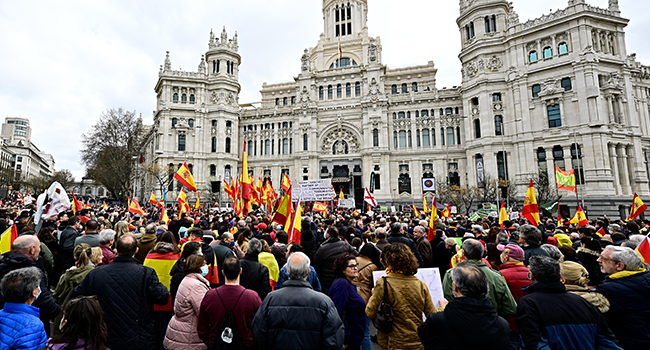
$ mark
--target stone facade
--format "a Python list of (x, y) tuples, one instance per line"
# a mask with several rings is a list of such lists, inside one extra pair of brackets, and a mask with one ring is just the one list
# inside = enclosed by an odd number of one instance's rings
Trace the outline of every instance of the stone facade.
[[(219, 38), (211, 32), (207, 53), (201, 57), (197, 72), (173, 71), (168, 53), (155, 88), (158, 102), (146, 149), (146, 160), (175, 169), (186, 160), (190, 163), (199, 188), (208, 192), (212, 181), (224, 180), (238, 173), (244, 139), (247, 145), (249, 168), (256, 177), (261, 173), (277, 188), (285, 171), (292, 180), (331, 178), (337, 194), (340, 189), (360, 201), (373, 176), (377, 201), (383, 204), (408, 204), (421, 197), (423, 179), (435, 177), (437, 182), (476, 186), (487, 176), (509, 179), (523, 196), (532, 174), (542, 169), (552, 178), (554, 163), (565, 169), (578, 168), (580, 182), (579, 191), (595, 214), (630, 203), (633, 193), (650, 196), (647, 163), (650, 129), (650, 68), (642, 65), (626, 52), (624, 33), (628, 20), (621, 18), (617, 0), (611, 0), (608, 9), (595, 8), (581, 0), (569, 0), (567, 8), (521, 23), (511, 3), (504, 0), (460, 0), (459, 28), (461, 41), (462, 84), (451, 88), (437, 88), (434, 62), (395, 70), (382, 63), (381, 39), (370, 36), (366, 23), (368, 4), (366, 0), (339, 1), (323, 0), (324, 30), (314, 48), (306, 49), (300, 60), (300, 70), (290, 83), (263, 84), (259, 103), (239, 104), (239, 64), (237, 33), (230, 40), (224, 28)], [(157, 186), (147, 179), (142, 185), (150, 190)]]

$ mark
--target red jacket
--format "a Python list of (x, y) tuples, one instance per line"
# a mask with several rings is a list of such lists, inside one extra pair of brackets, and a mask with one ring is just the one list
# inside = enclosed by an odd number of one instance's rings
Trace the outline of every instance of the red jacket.
[[(520, 298), (524, 296), (522, 288), (531, 284), (531, 282), (528, 278), (529, 269), (521, 263), (515, 264), (501, 264), (499, 271), (504, 277), (511, 292), (516, 302), (518, 302)], [(510, 317), (506, 318), (513, 332), (518, 332), (518, 328), (515, 319), (515, 315)]]

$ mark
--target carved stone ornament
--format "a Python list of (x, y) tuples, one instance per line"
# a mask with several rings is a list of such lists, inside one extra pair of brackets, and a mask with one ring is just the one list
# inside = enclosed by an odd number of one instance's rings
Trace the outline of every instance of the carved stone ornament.
[(375, 78), (373, 77), (370, 84), (369, 92), (369, 96), (371, 101), (376, 102), (379, 98), (379, 86)]
[(493, 107), (494, 111), (499, 112), (503, 109), (503, 107), (501, 103), (499, 102), (495, 103), (494, 102)]
[(231, 93), (229, 92), (226, 96), (226, 103), (231, 105), (235, 104), (235, 99), (233, 93)]
[(616, 72), (610, 73), (607, 77), (607, 78), (606, 82), (603, 87), (621, 89), (623, 89), (624, 85), (622, 82), (622, 78)]
[(417, 118), (416, 121), (416, 126), (419, 127), (431, 127), (435, 126), (435, 118), (433, 117), (427, 116), (429, 117), (425, 117)]
[(309, 93), (306, 86), (303, 86), (303, 89), (301, 95), (301, 100), (302, 108), (307, 108), (309, 105), (310, 100)]
[(539, 96), (544, 96), (551, 95), (557, 92), (558, 92), (558, 80), (553, 78), (547, 78), (542, 84), (542, 89), (540, 93), (539, 92)]
[[(323, 139), (321, 147), (321, 153), (326, 154), (330, 154), (333, 152), (335, 143), (337, 144), (337, 149), (347, 146), (348, 150), (348, 153), (359, 153), (360, 143), (354, 133), (344, 127), (337, 127), (329, 132)], [(338, 152), (337, 150), (336, 154), (342, 154), (346, 152)]]
[(470, 78), (474, 77), (478, 72), (478, 70), (477, 66), (475, 62), (469, 62), (465, 67), (465, 74)]
[(301, 58), (301, 68), (302, 72), (306, 72), (309, 71), (309, 59), (308, 50), (306, 49), (305, 48), (304, 53)]
[(500, 58), (495, 55), (494, 54), (491, 58), (487, 59), (486, 66), (486, 68), (492, 71), (498, 71), (503, 65), (503, 64)]
[(370, 43), (368, 47), (368, 55), (369, 63), (376, 63), (378, 59), (377, 54), (377, 45), (375, 44), (375, 40), (376, 39), (372, 38), (370, 39)]
[(411, 120), (409, 119), (397, 119), (393, 121), (393, 126), (395, 130), (406, 130), (410, 129), (411, 125)]
[(215, 104), (219, 103), (220, 99), (219, 94), (217, 92), (213, 91), (210, 96), (210, 101), (214, 104)]
[(442, 126), (445, 127), (459, 126), (461, 120), (460, 116), (456, 115), (445, 115), (440, 117)]

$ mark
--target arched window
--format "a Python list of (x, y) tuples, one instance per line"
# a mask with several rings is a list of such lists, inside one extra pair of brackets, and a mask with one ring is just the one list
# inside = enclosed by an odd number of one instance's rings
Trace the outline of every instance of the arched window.
[(324, 91), (323, 86), (320, 86), (319, 89), (319, 99), (322, 100), (323, 100), (324, 96)]
[(538, 56), (536, 51), (531, 51), (529, 54), (529, 62), (531, 62), (532, 63), (537, 61), (538, 60)]
[(498, 153), (497, 151), (497, 166), (498, 178), (501, 180), (507, 180), (508, 176), (507, 171), (507, 153), (504, 158), (504, 153), (503, 151), (499, 151)]
[(404, 93), (408, 93), (408, 88), (406, 83), (403, 83), (401, 87), (401, 92)]
[(213, 120), (212, 119), (211, 124), (213, 127), (217, 127), (217, 120)]
[(284, 138), (282, 141), (282, 154), (289, 154), (289, 142), (288, 138)]
[(455, 107), (455, 112), (454, 112), (457, 116), (459, 113), (459, 108), (457, 107)]
[(186, 149), (186, 135), (178, 135), (178, 151), (185, 151)]
[(393, 112), (393, 119), (397, 119), (397, 116), (395, 112)]
[(400, 131), (399, 132), (399, 148), (406, 148), (407, 142), (407, 138), (406, 131), (402, 130)]
[(195, 96), (196, 95), (192, 94), (190, 96), (190, 103), (193, 104), (195, 103)]
[(231, 140), (230, 138), (226, 138), (225, 141), (225, 152), (227, 153), (231, 153)]
[(493, 102), (497, 102), (502, 101), (502, 97), (501, 93), (496, 93), (492, 94), (492, 100)]
[(491, 31), (490, 20), (489, 16), (485, 16), (484, 19), (485, 29), (485, 33), (490, 33)]
[(556, 165), (563, 170), (565, 170), (565, 165), (563, 149), (561, 146), (557, 145), (553, 147), (553, 154), (554, 164)]
[(351, 97), (351, 85), (350, 83), (346, 83), (346, 97)]
[(357, 66), (358, 65), (356, 61), (347, 57), (343, 57), (343, 58), (338, 59), (330, 65), (329, 69), (341, 68), (353, 66)]
[(265, 143), (264, 150), (264, 154), (266, 155), (270, 155), (271, 153), (271, 144), (270, 140), (266, 140)]
[(177, 118), (172, 118), (171, 122), (172, 126), (172, 128), (176, 126), (178, 121)]
[(453, 113), (453, 109), (451, 108), (445, 108), (445, 115), (451, 115)]
[(474, 125), (475, 137), (477, 139), (481, 137), (481, 130), (480, 121), (479, 119), (475, 119), (474, 121)]
[(405, 119), (406, 117), (404, 112), (398, 112), (398, 119)]
[(216, 176), (216, 165), (212, 164), (210, 166), (210, 176)]
[(545, 47), (543, 51), (543, 57), (544, 59), (553, 57), (552, 56), (552, 48), (550, 47)]
[(397, 131), (394, 131), (394, 148), (397, 149), (398, 147), (398, 135)]
[(288, 104), (287, 97), (284, 97), (283, 100), (283, 106), (287, 106)]
[(328, 85), (328, 99), (332, 99), (333, 97), (333, 89), (332, 85)]
[(497, 115), (494, 117), (495, 131), (495, 135), (499, 136), (503, 135), (502, 124), (503, 126), (503, 118), (501, 115)]
[(337, 98), (341, 98), (342, 96), (342, 88), (341, 84), (337, 84)]
[(280, 98), (276, 98), (275, 100), (275, 104), (276, 106), (280, 106)]
[(446, 134), (447, 140), (447, 144), (450, 145), (455, 145), (455, 137), (454, 128), (452, 127), (448, 127), (447, 130), (447, 136)]
[(461, 144), (461, 136), (460, 127), (458, 127), (460, 126), (456, 127), (456, 144), (459, 145)]
[(551, 128), (555, 127), (559, 127), (562, 125), (561, 122), (561, 117), (560, 106), (557, 104), (553, 104), (555, 105), (551, 105), (547, 106), (548, 120), (550, 129)]
[(536, 84), (532, 86), (532, 97), (539, 97), (539, 93), (541, 92), (541, 86), (542, 85)]
[(188, 126), (192, 128), (194, 127), (194, 119), (189, 119), (188, 122)]
[(182, 94), (181, 98), (181, 102), (184, 103), (188, 102), (187, 101), (187, 96), (186, 94)]
[(226, 127), (229, 128), (232, 126), (232, 121), (226, 121)]
[(303, 134), (303, 151), (308, 151), (308, 134)]
[(428, 110), (422, 110), (421, 113), (421, 117), (428, 117), (429, 115), (429, 114)]
[(288, 122), (283, 122), (282, 124), (282, 128), (288, 128), (288, 124), (289, 126)]
[(378, 129), (373, 129), (373, 147), (379, 147), (379, 133)]
[(415, 112), (415, 117), (418, 118), (420, 117), (419, 111), (417, 109)]
[(224, 181), (229, 182), (231, 178), (231, 167), (230, 165), (226, 165), (224, 169)]
[(566, 42), (563, 42), (558, 45), (558, 54), (560, 55), (568, 53), (568, 46)]
[(217, 60), (216, 63), (216, 73), (219, 73), (220, 71), (220, 60)]
[(360, 82), (356, 82), (355, 85), (355, 96), (357, 97), (361, 95), (361, 86)]
[(217, 151), (217, 141), (216, 137), (213, 136), (211, 139), (211, 152), (213, 152), (213, 153)]
[(434, 146), (436, 145), (436, 136), (435, 129), (432, 129), (430, 133), (431, 137), (431, 145)]
[(395, 84), (394, 83), (391, 87), (391, 92), (394, 96), (394, 94), (398, 94), (397, 85)]
[(441, 145), (444, 146), (445, 146), (445, 129), (443, 128), (440, 129), (441, 141)]
[(547, 171), (547, 161), (546, 152), (544, 148), (540, 146), (537, 150), (538, 171), (540, 174), (540, 176), (548, 176)]
[(472, 22), (469, 23), (468, 32), (468, 39), (471, 39), (475, 37), (475, 34), (474, 23)]
[(173, 96), (173, 102), (176, 103), (178, 102), (179, 98), (178, 93), (174, 93)]
[(293, 105), (295, 104), (296, 100), (296, 96), (292, 96), (290, 100), (290, 104)]
[(421, 141), (420, 134), (420, 130), (416, 130), (416, 147), (421, 147)]
[(430, 147), (431, 144), (430, 141), (429, 129), (423, 129), (421, 133), (422, 137), (422, 146), (425, 147)]
[(216, 73), (217, 73), (217, 61), (215, 60), (213, 60), (213, 74)]
[(252, 155), (253, 151), (253, 143), (252, 141), (248, 141), (247, 147), (246, 151), (248, 156)]
[(413, 82), (412, 85), (412, 91), (414, 92), (418, 92), (418, 87), (417, 82)]

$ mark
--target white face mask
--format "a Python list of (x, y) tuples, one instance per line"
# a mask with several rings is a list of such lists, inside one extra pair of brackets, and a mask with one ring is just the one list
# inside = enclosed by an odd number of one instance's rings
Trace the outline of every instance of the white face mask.
[(201, 274), (203, 277), (207, 276), (208, 272), (209, 274), (209, 269), (207, 265), (203, 265), (201, 268)]

